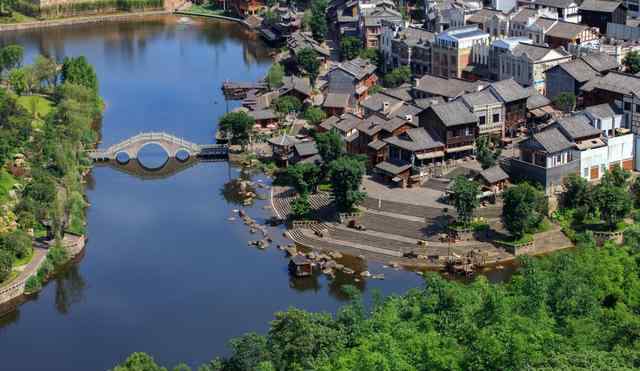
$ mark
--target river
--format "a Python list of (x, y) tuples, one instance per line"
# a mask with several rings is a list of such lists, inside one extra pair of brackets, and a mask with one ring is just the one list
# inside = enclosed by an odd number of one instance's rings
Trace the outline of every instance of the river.
[[(106, 370), (134, 351), (146, 351), (167, 366), (183, 361), (193, 366), (228, 353), (227, 340), (249, 331), (265, 332), (274, 312), (294, 306), (310, 310), (335, 312), (345, 299), (340, 293), (338, 281), (330, 281), (321, 276), (303, 280), (289, 279), (284, 254), (273, 246), (264, 251), (246, 246), (252, 236), (241, 222), (227, 220), (238, 207), (223, 191), (226, 183), (239, 175), (238, 169), (223, 163), (200, 163), (165, 179), (143, 179), (106, 167), (95, 167), (87, 181), (89, 240), (84, 257), (56, 280), (49, 283), (38, 296), (0, 319), (0, 369), (10, 371), (27, 370), (31, 371), (54, 370), (77, 371)], [(201, 144), (212, 143), (218, 117), (238, 103), (226, 105), (219, 88), (225, 79), (251, 81), (263, 76), (270, 64), (269, 49), (239, 25), (214, 21), (197, 21), (181, 25), (176, 17), (164, 16), (132, 21), (82, 25), (0, 34), (0, 45), (17, 42), (25, 47), (28, 61), (40, 52), (60, 60), (66, 56), (85, 55), (96, 69), (107, 108), (102, 121), (102, 147), (146, 131), (164, 131)], [(385, 273), (386, 279), (357, 283), (368, 298), (375, 289), (386, 295), (422, 285), (418, 274), (399, 272), (372, 265), (369, 270)], [(249, 209), (250, 215), (262, 221), (267, 214), (264, 201)], [(147, 148), (145, 154), (152, 162), (161, 155)], [(258, 174), (253, 179), (268, 181)]]

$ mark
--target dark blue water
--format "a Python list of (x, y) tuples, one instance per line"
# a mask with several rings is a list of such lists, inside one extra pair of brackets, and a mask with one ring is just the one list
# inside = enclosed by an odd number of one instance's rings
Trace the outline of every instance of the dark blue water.
[[(227, 220), (239, 206), (233, 203), (230, 183), (240, 172), (226, 163), (208, 163), (182, 167), (174, 162), (168, 177), (150, 178), (131, 162), (121, 172), (108, 167), (96, 167), (88, 179), (88, 229), (90, 238), (84, 258), (57, 280), (48, 284), (37, 298), (20, 306), (18, 310), (0, 319), (0, 370), (70, 370), (85, 371), (108, 369), (134, 351), (146, 351), (168, 366), (184, 361), (194, 366), (228, 352), (227, 341), (248, 331), (265, 331), (274, 312), (294, 306), (317, 311), (335, 311), (344, 300), (339, 287), (342, 280), (330, 281), (321, 276), (299, 281), (288, 278), (284, 253), (272, 247), (264, 252), (247, 246), (247, 240), (254, 238), (240, 222)], [(268, 49), (257, 39), (235, 24), (215, 22), (181, 25), (171, 16), (140, 21), (97, 24), (0, 35), (0, 44), (17, 42), (25, 46), (30, 60), (39, 52), (55, 57), (85, 55), (96, 68), (107, 107), (102, 123), (103, 147), (144, 131), (164, 131), (198, 143), (212, 143), (217, 119), (227, 108), (219, 90), (223, 79), (255, 80), (265, 73), (271, 62)], [(374, 288), (384, 294), (401, 293), (422, 283), (416, 274), (386, 270), (386, 280), (357, 283), (368, 297)], [(263, 201), (248, 211), (258, 221), (267, 217)], [(162, 153), (152, 151), (147, 161), (162, 157)], [(378, 266), (368, 267), (375, 273), (383, 270)]]

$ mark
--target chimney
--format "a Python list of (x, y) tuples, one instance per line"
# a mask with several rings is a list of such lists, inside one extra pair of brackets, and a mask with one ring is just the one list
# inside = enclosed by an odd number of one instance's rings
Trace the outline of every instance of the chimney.
[(382, 104), (382, 112), (383, 114), (387, 114), (389, 112), (390, 104), (388, 101), (383, 101)]

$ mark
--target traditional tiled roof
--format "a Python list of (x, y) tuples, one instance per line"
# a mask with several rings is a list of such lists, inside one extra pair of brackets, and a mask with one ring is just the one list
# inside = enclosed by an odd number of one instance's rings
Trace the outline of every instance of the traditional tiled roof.
[(597, 76), (597, 72), (581, 59), (577, 59), (572, 61), (560, 64), (553, 68), (558, 68), (563, 70), (577, 81), (581, 83), (588, 81)]
[[(521, 43), (512, 49), (512, 55), (519, 56), (525, 54), (534, 62), (541, 60), (547, 56), (550, 53), (554, 51), (554, 49), (547, 47), (530, 44), (525, 43)], [(567, 52), (556, 50), (556, 52), (564, 56), (568, 56)]]
[(265, 109), (261, 110), (257, 110), (248, 112), (248, 115), (252, 117), (256, 120), (264, 120), (275, 119), (278, 117), (276, 113), (273, 110), (269, 109)]
[(474, 13), (467, 19), (467, 23), (484, 24), (489, 21), (495, 16), (504, 17), (504, 14), (500, 11), (492, 9), (484, 8)]
[(331, 116), (325, 120), (321, 123), (318, 125), (327, 131), (333, 129), (340, 119), (338, 116)]
[(530, 18), (537, 18), (538, 14), (536, 10), (528, 8), (522, 8), (511, 18), (512, 22), (522, 23), (526, 23)]
[(346, 132), (347, 132), (353, 129), (357, 128), (361, 121), (361, 119), (356, 116), (352, 114), (345, 114), (341, 116), (339, 121), (334, 125), (334, 127), (341, 131)]
[(548, 98), (541, 94), (533, 87), (529, 88), (530, 95), (527, 99), (527, 110), (531, 110), (553, 104)]
[(448, 103), (435, 105), (430, 108), (442, 122), (447, 127), (470, 123), (477, 122), (477, 117), (469, 111), (469, 110), (461, 101), (454, 101)]
[(546, 35), (552, 37), (564, 39), (568, 40), (572, 40), (577, 38), (585, 31), (590, 28), (587, 26), (568, 22), (558, 21), (555, 25), (548, 30)]
[(349, 107), (350, 95), (343, 93), (328, 93), (323, 104), (324, 107), (333, 108), (344, 108)]
[(330, 57), (330, 51), (326, 48), (322, 46), (316, 41), (312, 38), (310, 34), (305, 33), (301, 32), (294, 32), (287, 40), (287, 46), (296, 54), (300, 51), (305, 48), (311, 48), (320, 54), (326, 57)]
[(497, 97), (492, 93), (490, 89), (486, 89), (479, 92), (471, 93), (463, 95), (461, 99), (465, 102), (471, 107), (476, 106), (490, 105), (500, 103)]
[(587, 54), (583, 55), (580, 59), (581, 59), (592, 68), (597, 71), (601, 73), (611, 70), (617, 69), (619, 66), (615, 58), (605, 53), (597, 52)]
[(304, 157), (311, 156), (319, 153), (315, 142), (313, 141), (307, 141), (309, 142), (304, 142), (298, 143), (294, 145), (294, 151), (299, 155), (297, 156)]
[(604, 76), (594, 78), (581, 87), (581, 90), (586, 91), (590, 91), (595, 88), (613, 92), (624, 95), (633, 94), (640, 96), (640, 77), (628, 74), (616, 72), (610, 72)]
[(312, 88), (310, 82), (308, 78), (301, 78), (293, 75), (291, 76), (285, 76), (283, 80), (283, 84), (280, 90), (280, 94), (284, 94), (289, 91), (293, 90), (301, 93), (307, 96), (310, 96), (312, 92)]
[(385, 147), (388, 144), (384, 141), (380, 140), (373, 140), (375, 141), (371, 141), (368, 145), (368, 147), (373, 149), (377, 151)]
[(369, 96), (361, 102), (361, 106), (368, 109), (372, 111), (381, 112), (384, 107), (384, 103), (389, 104), (390, 107), (402, 102), (402, 101), (394, 97), (387, 95), (386, 92), (381, 92)]
[(565, 150), (574, 146), (557, 128), (550, 128), (541, 132), (533, 134), (530, 139), (525, 141), (522, 145), (526, 147), (531, 146), (537, 147), (534, 143), (537, 143), (541, 148), (549, 153), (553, 153)]
[(409, 151), (418, 151), (435, 148), (444, 147), (444, 144), (436, 137), (423, 128), (413, 128), (398, 136), (392, 136), (383, 140), (388, 143)]
[(358, 80), (362, 80), (367, 76), (371, 74), (376, 70), (376, 66), (367, 59), (359, 58), (359, 57), (352, 60), (344, 62), (338, 65), (337, 68), (341, 69), (355, 77)]
[(568, 136), (569, 139), (576, 140), (587, 137), (595, 136), (601, 134), (600, 130), (590, 125), (590, 121), (586, 115), (582, 114), (574, 115), (562, 118), (552, 125), (552, 127), (556, 127)]
[(609, 13), (615, 11), (618, 7), (622, 5), (622, 1), (615, 1), (609, 0), (605, 1), (601, 0), (584, 0), (579, 7), (580, 10)]
[(404, 84), (397, 88), (389, 88), (384, 90), (384, 94), (385, 94), (406, 102), (412, 101), (413, 97), (411, 95), (411, 90), (412, 88), (410, 84)]
[(392, 175), (397, 175), (411, 168), (411, 164), (405, 161), (390, 159), (377, 164), (376, 168), (385, 172)]
[(494, 91), (504, 102), (509, 103), (517, 100), (526, 99), (530, 95), (527, 90), (514, 80), (512, 79), (507, 79), (492, 83), (491, 86)]
[(533, 0), (532, 3), (548, 7), (561, 8), (567, 8), (569, 7), (577, 1), (573, 0)]
[(395, 40), (399, 40), (409, 46), (413, 47), (421, 45), (427, 45), (434, 40), (435, 34), (421, 28), (415, 27), (408, 27), (397, 33)]
[(509, 179), (508, 174), (498, 165), (497, 165), (481, 171), (479, 174), (486, 182), (490, 184), (494, 184), (501, 181)]
[(597, 105), (584, 108), (584, 111), (594, 117), (599, 119), (612, 117), (620, 113), (617, 107), (611, 103), (605, 103)]
[(278, 146), (291, 146), (301, 142), (299, 140), (293, 136), (288, 135), (284, 134), (286, 135), (279, 136), (268, 140), (271, 144)]
[(440, 96), (448, 98), (454, 98), (469, 92), (477, 91), (479, 86), (483, 85), (486, 83), (478, 82), (474, 82), (458, 79), (448, 79), (431, 75), (425, 75), (418, 79), (414, 89), (435, 96)]

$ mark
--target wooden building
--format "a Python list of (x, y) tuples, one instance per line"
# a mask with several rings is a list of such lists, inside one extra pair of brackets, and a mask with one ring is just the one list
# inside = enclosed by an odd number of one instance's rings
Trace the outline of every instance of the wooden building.
[(578, 9), (581, 16), (581, 23), (589, 26), (598, 28), (601, 34), (607, 34), (607, 23), (626, 24), (627, 14), (627, 7), (620, 1), (584, 0)]
[(428, 108), (419, 115), (419, 120), (420, 126), (426, 129), (426, 130), (444, 143), (446, 156), (447, 159), (464, 157), (472, 154), (474, 147), (474, 143), (478, 133), (478, 119), (461, 101), (456, 101), (447, 103), (434, 105)]
[(310, 260), (300, 255), (296, 255), (291, 258), (288, 266), (290, 273), (298, 277), (308, 276), (312, 275), (312, 265)]

